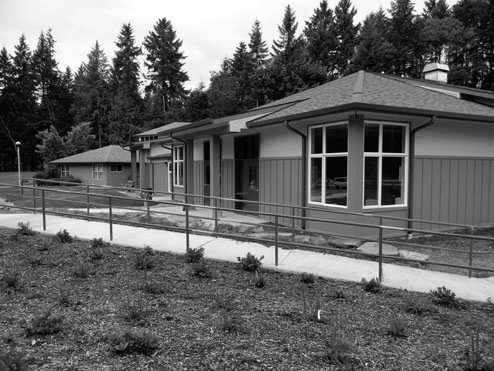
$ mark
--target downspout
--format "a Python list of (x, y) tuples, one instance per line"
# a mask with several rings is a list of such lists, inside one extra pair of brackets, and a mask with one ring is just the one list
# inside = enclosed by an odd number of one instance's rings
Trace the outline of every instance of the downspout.
[[(288, 121), (286, 119), (284, 122), (287, 128), (291, 131), (298, 135), (302, 138), (302, 173), (303, 175), (301, 191), (301, 197), (302, 207), (301, 214), (302, 218), (306, 217), (307, 213), (306, 212), (307, 200), (306, 202), (307, 192), (307, 149), (307, 138), (306, 134), (290, 126)], [(301, 228), (304, 229), (306, 228), (306, 219), (301, 219)]]
[[(412, 223), (413, 215), (413, 211), (414, 191), (413, 184), (415, 156), (415, 134), (419, 131), (428, 127), (436, 123), (436, 116), (432, 116), (429, 122), (422, 125), (411, 130), (410, 135), (410, 153), (409, 172), (408, 197), (408, 230), (413, 229), (413, 221)], [(409, 239), (413, 237), (412, 233), (408, 231), (408, 237)]]

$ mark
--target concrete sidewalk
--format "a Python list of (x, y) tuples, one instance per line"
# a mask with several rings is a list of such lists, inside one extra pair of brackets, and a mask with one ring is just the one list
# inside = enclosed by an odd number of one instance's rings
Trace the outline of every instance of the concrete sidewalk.
[[(205, 247), (204, 258), (233, 262), (237, 262), (237, 257), (245, 256), (249, 252), (259, 257), (264, 255), (263, 266), (274, 270), (300, 273), (305, 272), (333, 279), (359, 282), (364, 278), (369, 280), (378, 276), (378, 266), (376, 262), (301, 250), (289, 250), (279, 249), (279, 265), (275, 267), (275, 248), (251, 242), (241, 242), (224, 238), (190, 234), (190, 248)], [(465, 299), (485, 302), (490, 298), (494, 299), (494, 277), (486, 278), (469, 278), (464, 276), (388, 264), (383, 264), (383, 285), (390, 287), (426, 293), (442, 285), (455, 292), (458, 297)], [(109, 223), (90, 221), (46, 215), (46, 231), (43, 231), (43, 220), (41, 214), (0, 214), (0, 226), (17, 229), (19, 222), (29, 223), (33, 230), (52, 235), (64, 229), (77, 238), (90, 240), (94, 238), (110, 239)], [(113, 225), (113, 244), (129, 246), (140, 248), (147, 246), (157, 250), (180, 254), (184, 254), (186, 249), (186, 234), (182, 233), (119, 225)]]

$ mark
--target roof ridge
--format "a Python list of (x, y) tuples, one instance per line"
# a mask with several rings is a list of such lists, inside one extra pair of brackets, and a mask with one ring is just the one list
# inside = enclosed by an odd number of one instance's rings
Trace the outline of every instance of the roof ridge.
[(357, 72), (357, 74), (356, 79), (354, 85), (351, 100), (351, 102), (360, 103), (362, 102), (363, 91), (364, 89), (364, 85), (365, 71), (361, 70)]

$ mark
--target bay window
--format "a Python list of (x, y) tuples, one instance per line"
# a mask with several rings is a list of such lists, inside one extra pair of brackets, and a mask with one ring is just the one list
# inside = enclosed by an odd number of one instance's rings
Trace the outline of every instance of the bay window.
[(348, 123), (336, 123), (321, 126), (309, 127), (309, 170), (310, 174), (309, 199), (310, 203), (343, 207), (347, 207), (347, 179), (348, 157)]
[(406, 206), (408, 171), (408, 127), (404, 124), (398, 124), (375, 122), (366, 122), (364, 132), (364, 207), (397, 206)]

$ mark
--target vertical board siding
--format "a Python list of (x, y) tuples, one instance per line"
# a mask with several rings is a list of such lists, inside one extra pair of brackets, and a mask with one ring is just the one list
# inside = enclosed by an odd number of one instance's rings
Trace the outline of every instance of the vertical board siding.
[[(415, 159), (414, 170), (414, 194), (413, 211), (414, 219), (430, 220), (470, 225), (484, 225), (494, 223), (494, 159), (448, 158), (432, 158), (420, 157)], [(427, 223), (415, 223), (423, 228), (438, 228)]]
[[(204, 162), (202, 161), (194, 161), (194, 189), (193, 193), (199, 195), (203, 195), (204, 193)], [(204, 199), (201, 197), (195, 197), (195, 201), (193, 201), (197, 204), (204, 204)]]
[[(227, 198), (234, 199), (234, 160), (221, 160), (221, 198)], [(223, 201), (221, 207), (230, 208), (234, 208), (234, 204), (233, 201)]]
[[(292, 159), (261, 159), (259, 172), (260, 186), (260, 202), (281, 204), (298, 206), (302, 206), (301, 194), (302, 184), (303, 178), (301, 175), (302, 161), (299, 157)], [(282, 214), (290, 216), (292, 212), (292, 208), (288, 207), (265, 205), (260, 206), (260, 213)], [(279, 218), (279, 223), (288, 226), (292, 226), (292, 218), (288, 217), (284, 218)], [(300, 226), (300, 220), (296, 220), (295, 226)], [(266, 217), (270, 220), (275, 219), (272, 217)], [(297, 212), (294, 214), (298, 215), (301, 213)]]

